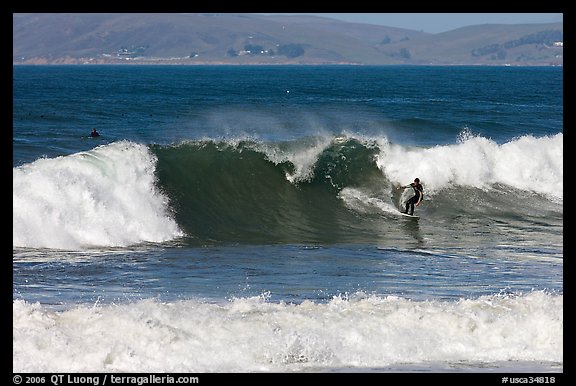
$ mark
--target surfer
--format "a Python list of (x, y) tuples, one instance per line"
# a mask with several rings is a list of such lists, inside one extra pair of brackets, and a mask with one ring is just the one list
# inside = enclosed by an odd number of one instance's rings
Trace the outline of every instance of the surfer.
[(423, 187), (420, 183), (419, 178), (415, 178), (414, 182), (408, 185), (404, 186), (400, 186), (396, 189), (399, 189), (413, 188), (414, 192), (414, 196), (409, 199), (406, 203), (406, 209), (402, 213), (411, 215), (412, 216), (414, 212), (414, 206), (418, 207), (423, 197)]
[(91, 134), (90, 132), (90, 137), (98, 137), (101, 135), (97, 132), (96, 128), (93, 128)]

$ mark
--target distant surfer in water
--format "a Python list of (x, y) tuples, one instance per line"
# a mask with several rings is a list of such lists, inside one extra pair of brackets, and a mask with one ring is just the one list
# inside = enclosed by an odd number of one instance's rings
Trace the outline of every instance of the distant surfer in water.
[(423, 196), (423, 187), (420, 183), (419, 178), (415, 178), (414, 182), (408, 185), (404, 186), (400, 186), (396, 189), (399, 189), (413, 188), (414, 192), (414, 196), (409, 199), (406, 203), (406, 209), (402, 213), (406, 214), (413, 215), (414, 211), (414, 207), (419, 205), (422, 200)]
[(96, 128), (93, 128), (91, 134), (90, 132), (90, 137), (98, 137), (101, 135), (97, 132)]

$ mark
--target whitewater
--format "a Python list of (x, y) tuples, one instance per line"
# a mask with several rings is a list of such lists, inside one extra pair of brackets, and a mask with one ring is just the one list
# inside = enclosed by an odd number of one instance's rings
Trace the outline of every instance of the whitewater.
[(454, 362), (484, 363), (540, 361), (553, 367), (562, 362), (563, 334), (562, 296), (552, 296), (539, 292), (521, 296), (497, 295), (449, 302), (433, 301), (416, 302), (394, 296), (381, 297), (360, 293), (335, 297), (326, 303), (307, 301), (297, 304), (268, 302), (266, 295), (234, 299), (222, 304), (189, 300), (166, 303), (148, 299), (131, 304), (82, 306), (69, 311), (55, 312), (34, 304), (15, 301), (13, 313), (15, 347), (14, 354), (15, 372), (129, 372), (136, 368), (144, 372), (233, 372), (324, 371), (360, 368), (376, 370), (386, 366), (401, 369), (405, 363), (423, 363)]

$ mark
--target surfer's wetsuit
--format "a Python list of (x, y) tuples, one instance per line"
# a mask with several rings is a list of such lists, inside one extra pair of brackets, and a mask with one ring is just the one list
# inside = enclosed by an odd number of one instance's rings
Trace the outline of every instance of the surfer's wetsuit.
[(408, 215), (413, 215), (414, 211), (414, 206), (419, 203), (422, 199), (423, 195), (423, 188), (421, 184), (415, 182), (405, 187), (411, 187), (414, 189), (414, 193), (415, 195), (406, 202), (406, 210), (402, 213), (410, 214)]

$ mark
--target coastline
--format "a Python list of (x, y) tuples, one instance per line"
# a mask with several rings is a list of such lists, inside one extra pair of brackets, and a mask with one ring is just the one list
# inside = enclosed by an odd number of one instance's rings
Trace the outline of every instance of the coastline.
[(261, 61), (255, 62), (249, 61), (245, 62), (223, 61), (207, 61), (162, 59), (154, 60), (128, 60), (124, 59), (120, 60), (103, 60), (91, 58), (87, 60), (76, 59), (72, 60), (59, 60), (55, 61), (39, 60), (13, 61), (12, 66), (50, 66), (103, 65), (152, 66), (156, 65), (173, 66), (422, 66), (452, 67), (467, 66), (490, 67), (563, 67), (563, 63), (525, 63), (521, 64), (503, 63), (495, 63), (491, 64), (485, 63), (392, 63), (370, 64), (355, 62), (341, 61), (337, 62), (331, 61)]

